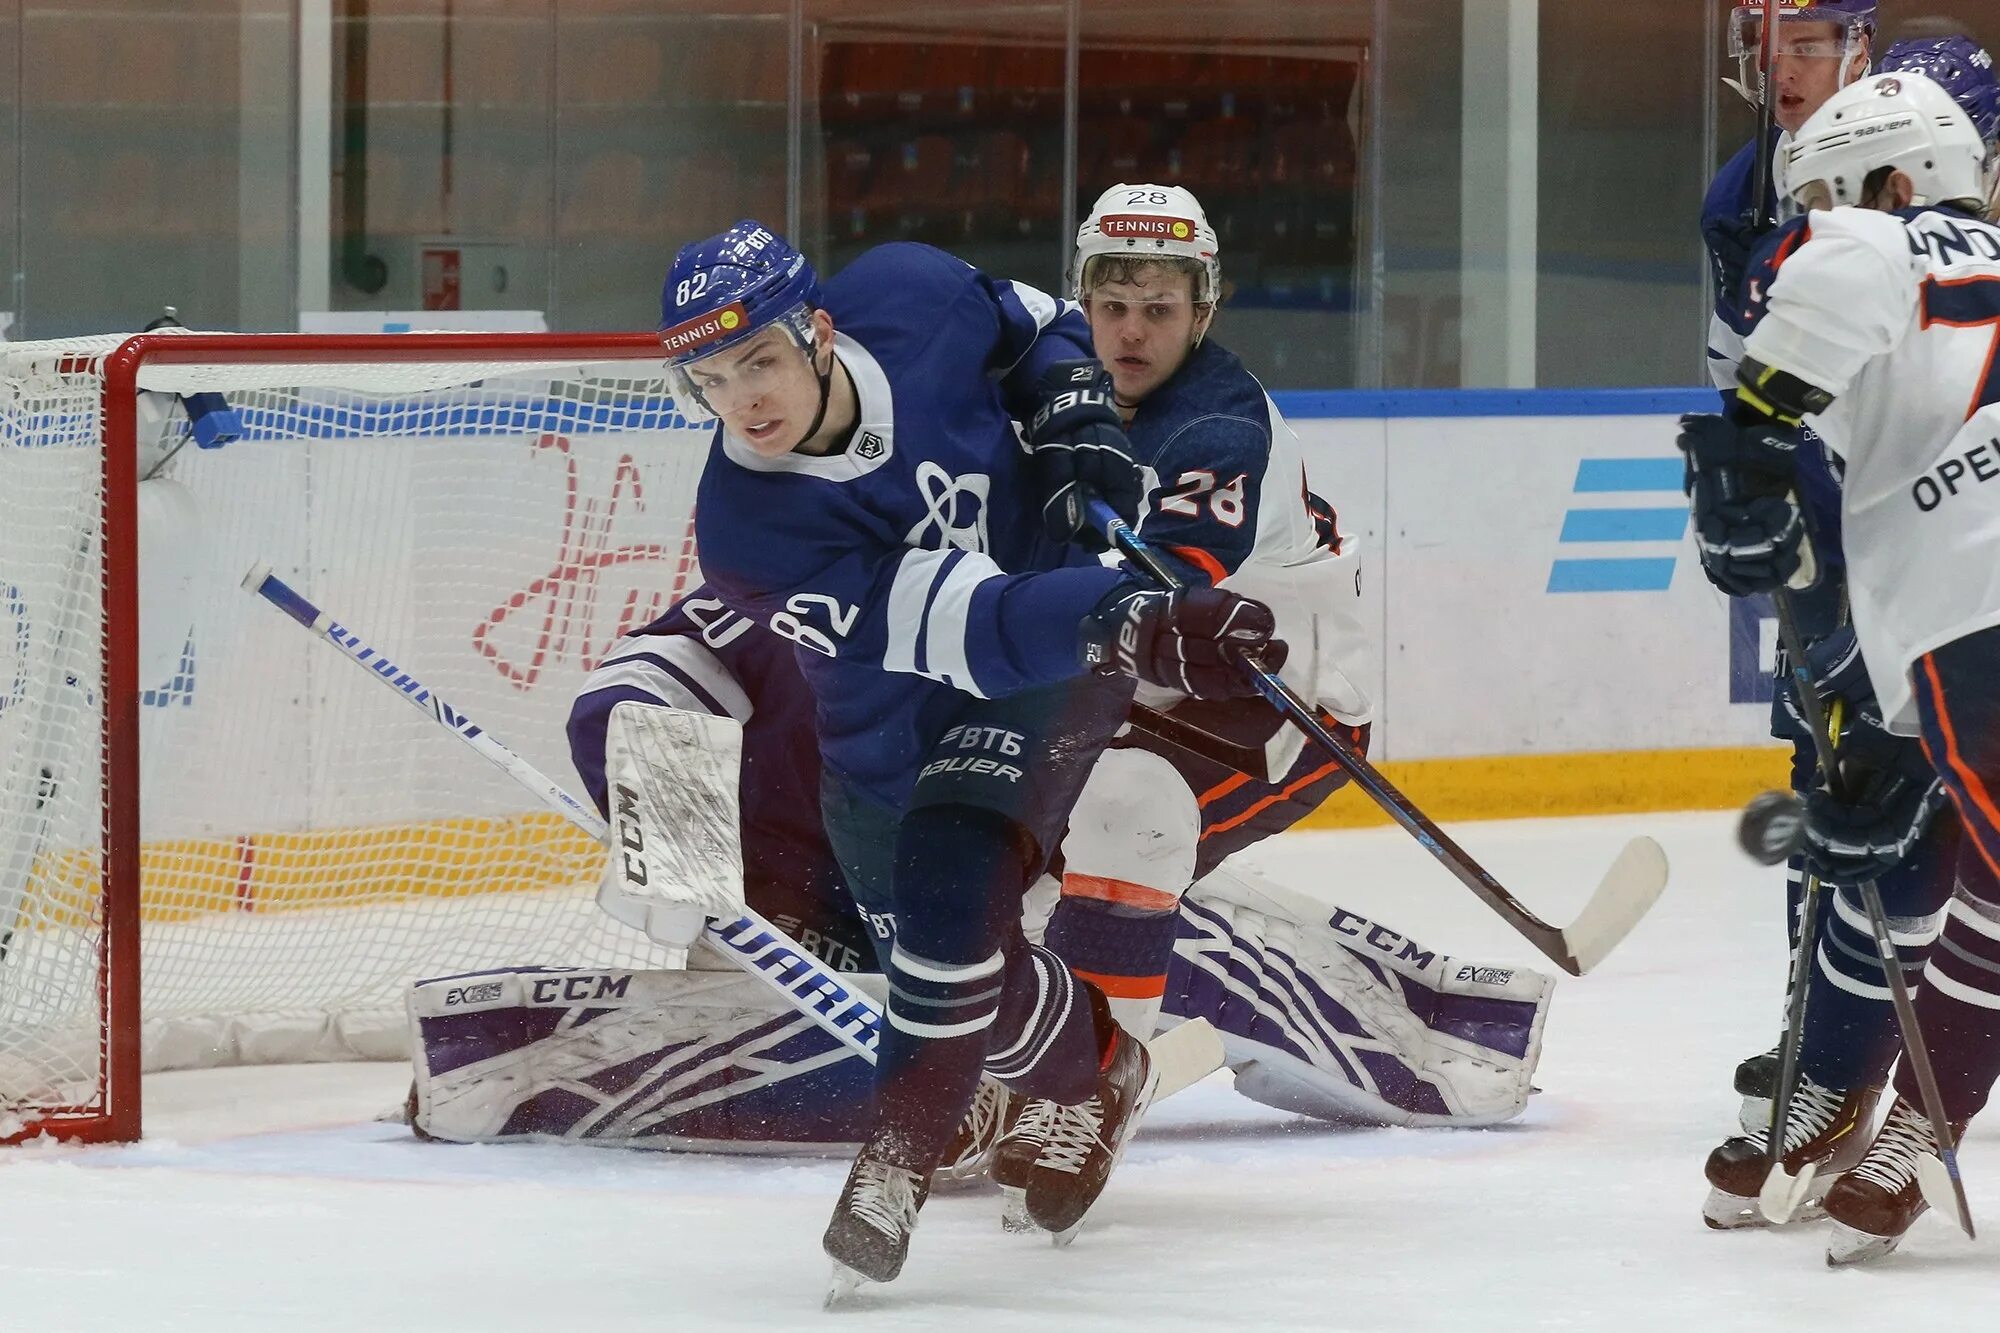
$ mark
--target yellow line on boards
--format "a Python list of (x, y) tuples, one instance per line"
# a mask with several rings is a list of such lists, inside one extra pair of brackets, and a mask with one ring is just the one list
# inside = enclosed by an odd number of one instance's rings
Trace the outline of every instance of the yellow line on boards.
[[(1775, 745), (1733, 748), (1568, 753), (1395, 761), (1380, 764), (1384, 775), (1436, 821), (1483, 820), (1732, 808), (1740, 806), (1760, 791), (1788, 786), (1790, 749)], [(1368, 796), (1350, 783), (1296, 827), (1330, 829), (1386, 824), (1392, 821)]]

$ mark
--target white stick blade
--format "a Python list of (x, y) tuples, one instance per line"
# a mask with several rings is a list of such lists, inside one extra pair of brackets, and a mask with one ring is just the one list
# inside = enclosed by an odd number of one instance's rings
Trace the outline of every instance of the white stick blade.
[(1225, 1055), (1222, 1040), (1211, 1024), (1204, 1018), (1191, 1018), (1164, 1033), (1158, 1034), (1145, 1044), (1159, 1074), (1159, 1083), (1153, 1098), (1155, 1102), (1179, 1092), (1205, 1078), (1223, 1066)]
[(1948, 1218), (1970, 1238), (1977, 1237), (1968, 1211), (1961, 1209), (1957, 1193), (1949, 1172), (1942, 1159), (1926, 1152), (1917, 1162), (1917, 1176), (1922, 1197), (1941, 1216)]
[(1648, 912), (1667, 884), (1669, 869), (1664, 850), (1653, 838), (1641, 836), (1630, 841), (1612, 864), (1581, 913), (1560, 933), (1579, 974), (1590, 971), (1614, 949)]
[(1802, 1166), (1799, 1176), (1793, 1177), (1779, 1164), (1774, 1164), (1762, 1185), (1759, 1195), (1759, 1210), (1772, 1225), (1784, 1225), (1789, 1223), (1807, 1199), (1818, 1169), (1818, 1163), (1808, 1162)]

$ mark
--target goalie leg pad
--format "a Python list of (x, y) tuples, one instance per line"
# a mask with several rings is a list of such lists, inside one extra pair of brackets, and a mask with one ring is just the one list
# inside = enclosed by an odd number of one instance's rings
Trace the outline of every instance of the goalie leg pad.
[[(427, 1137), (451, 1142), (558, 1141), (601, 1145), (748, 1153), (837, 1155), (849, 1153), (868, 1133), (872, 1071), (867, 1062), (741, 972), (643, 972), (524, 968), (419, 981), (408, 994), (414, 1053), (413, 1128)], [(879, 978), (855, 979), (882, 999)]]
[(1168, 1016), (1206, 1018), (1222, 1033), (1240, 1093), (1280, 1109), (1345, 1123), (1476, 1126), (1505, 1122), (1524, 1110), (1539, 1053), (1551, 986), (1549, 978), (1524, 968), (1476, 964), (1442, 955), (1348, 911), (1308, 908), (1238, 872), (1221, 872), (1198, 883), (1184, 903), (1165, 1003)]

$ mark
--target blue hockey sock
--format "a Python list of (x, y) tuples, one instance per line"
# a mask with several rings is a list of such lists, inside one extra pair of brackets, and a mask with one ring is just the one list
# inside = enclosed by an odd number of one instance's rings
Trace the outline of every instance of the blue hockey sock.
[[(1868, 922), (1856, 891), (1824, 889), (1819, 943), (1810, 973), (1800, 1058), (1800, 1070), (1822, 1086), (1841, 1091), (1883, 1082), (1898, 1049), (1890, 989)], [(1913, 918), (1890, 917), (1889, 925), (1906, 982), (1914, 989), (1936, 933), (1936, 916)]]
[(1009, 958), (1008, 983), (985, 1065), (988, 1072), (1019, 1094), (1072, 1105), (1090, 1098), (1116, 1026), (1101, 992), (1078, 976), (1050, 949), (1025, 943)]

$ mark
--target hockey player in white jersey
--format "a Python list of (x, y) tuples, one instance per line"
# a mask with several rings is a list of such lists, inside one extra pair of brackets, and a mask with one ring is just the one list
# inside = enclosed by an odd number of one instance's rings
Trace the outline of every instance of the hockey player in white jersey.
[[(1787, 1113), (1785, 1170), (1801, 1182), (1801, 1195), (1787, 1204), (1793, 1217), (1810, 1217), (1821, 1195), (1857, 1161), (1896, 1053), (1897, 1037), (1887, 977), (1855, 888), (1818, 893), (1809, 926), (1814, 943), (1804, 971), (1795, 1092)], [(1810, 589), (1790, 591), (1791, 612), (1820, 692), (1842, 695), (1852, 711), (1877, 708), (1846, 609), (1839, 468), (1811, 427), (1804, 427), (1795, 457), (1795, 491), (1813, 534), (1817, 579)], [(1735, 1089), (1744, 1096), (1737, 1132), (1711, 1152), (1703, 1172), (1711, 1188), (1703, 1218), (1717, 1229), (1767, 1225), (1761, 1198), (1771, 1165), (1767, 1149), (1779, 1071), (1776, 1049), (1738, 1065)], [(1949, 809), (1936, 818), (1909, 857), (1877, 881), (1906, 977), (1920, 974), (1950, 893), (1962, 829)], [(2000, 90), (1989, 53), (1966, 38), (1899, 41), (1883, 53), (1881, 72), (1918, 71), (1938, 82), (1970, 117), (1989, 144), (2000, 136)], [(1788, 259), (1812, 234), (1811, 216), (1793, 216), (1766, 237), (1749, 263), (1745, 288), (1730, 307), (1730, 317), (1745, 335), (1766, 315), (1768, 290)], [(1792, 786), (1803, 797), (1814, 789), (1817, 753), (1782, 654), (1774, 688), (1773, 734), (1793, 743)], [(1794, 953), (1806, 932), (1804, 857), (1794, 854), (1788, 867), (1788, 910)], [(1741, 592), (1733, 551), (1703, 547), (1703, 571), (1725, 591)], [(1722, 513), (1711, 509), (1696, 516), (1704, 536)]]
[[(1829, 884), (1848, 886), (1889, 873), (1909, 856), (1946, 796), (1965, 825), (1956, 894), (1924, 972), (1917, 1006), (1954, 1134), (1984, 1105), (2000, 1066), (2000, 826), (1992, 794), (2000, 779), (2000, 586), (2000, 417), (2000, 228), (1980, 219), (1992, 196), (1991, 151), (1963, 110), (1920, 72), (1875, 76), (1834, 96), (1802, 130), (1784, 160), (1785, 190), (1811, 213), (1808, 238), (1785, 259), (1768, 291), (1768, 310), (1746, 340), (1737, 401), (1728, 418), (1699, 427), (1698, 486), (1743, 497), (1756, 514), (1720, 537), (1750, 564), (1765, 560), (1764, 588), (1778, 587), (1799, 568), (1806, 526), (1792, 497), (1799, 426), (1808, 419), (1845, 466), (1841, 511), (1854, 628), (1880, 712), (1853, 712), (1838, 742), (1845, 782), (1812, 792), (1806, 808), (1808, 866)], [(1918, 1165), (1938, 1150), (1905, 1061), (1887, 1119), (1856, 1167), (1828, 1190), (1823, 1207), (1837, 1225), (1828, 1260), (1841, 1263), (1891, 1250), (1924, 1208)]]

